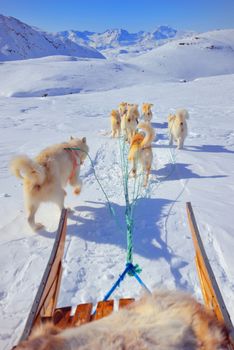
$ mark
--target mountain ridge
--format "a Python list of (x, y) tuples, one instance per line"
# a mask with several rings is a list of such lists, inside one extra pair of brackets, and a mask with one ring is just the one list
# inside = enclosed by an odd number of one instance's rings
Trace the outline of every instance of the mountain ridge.
[(137, 32), (130, 33), (128, 30), (121, 28), (108, 29), (102, 32), (95, 32), (86, 30), (84, 31), (74, 30), (70, 30), (62, 31), (57, 33), (59, 37), (67, 38), (77, 43), (88, 45), (97, 49), (102, 50), (124, 46), (129, 46), (138, 44), (145, 43), (151, 44), (152, 47), (156, 45), (158, 41), (163, 40), (171, 39), (176, 37), (179, 32), (175, 29), (169, 26), (161, 25), (151, 32), (142, 30)]
[(40, 30), (35, 27), (30, 26), (13, 17), (4, 16), (0, 14), (0, 61), (18, 60), (23, 59), (36, 58), (53, 55), (62, 55), (75, 56), (85, 58), (106, 58), (94, 48), (75, 43), (67, 38), (63, 38), (53, 34)]

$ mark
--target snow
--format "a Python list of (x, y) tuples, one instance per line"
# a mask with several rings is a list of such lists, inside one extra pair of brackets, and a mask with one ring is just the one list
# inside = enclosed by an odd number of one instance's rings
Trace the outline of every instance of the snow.
[[(1, 316), (0, 349), (7, 350), (16, 344), (21, 334), (52, 248), (60, 214), (56, 206), (49, 204), (41, 205), (36, 218), (47, 226), (45, 230), (35, 233), (28, 227), (24, 211), (21, 183), (8, 172), (9, 161), (16, 154), (25, 153), (32, 157), (48, 145), (67, 140), (71, 135), (79, 137), (86, 136), (96, 173), (109, 198), (122, 225), (124, 218), (124, 199), (121, 178), (119, 143), (117, 139), (111, 139), (109, 113), (123, 100), (136, 103), (149, 102), (154, 103), (153, 125), (157, 135), (153, 145), (154, 161), (148, 189), (137, 205), (135, 215), (134, 248), (134, 263), (138, 263), (143, 270), (140, 276), (149, 288), (183, 288), (202, 300), (202, 296), (194, 261), (194, 251), (186, 215), (185, 204), (188, 200), (192, 203), (204, 245), (230, 315), (234, 320), (234, 268), (232, 252), (233, 242), (234, 169), (233, 164), (234, 145), (233, 98), (234, 85), (233, 46), (233, 30), (202, 34), (203, 39), (187, 38), (189, 43), (198, 41), (197, 45), (179, 45), (177, 41), (172, 41), (148, 53), (132, 58), (131, 53), (124, 59), (111, 59), (103, 60), (58, 56), (0, 63), (0, 124), (2, 129), (0, 144), (0, 201), (1, 205), (0, 242), (0, 308)], [(84, 185), (80, 196), (75, 197), (69, 187), (65, 204), (75, 211), (69, 214), (67, 238), (63, 263), (64, 270), (58, 305), (75, 305), (82, 302), (96, 302), (102, 299), (124, 268), (126, 256), (126, 233), (119, 229), (111, 215), (105, 198), (95, 178), (89, 159), (87, 158), (81, 172)], [(188, 123), (189, 135), (185, 142), (185, 149), (180, 151), (168, 148), (167, 115), (180, 107), (188, 109), (190, 116)], [(127, 277), (113, 297), (138, 297), (142, 290), (134, 279)], [(223, 47), (219, 49), (206, 49), (206, 45), (217, 45), (217, 41)], [(164, 66), (158, 64), (161, 53), (165, 55)], [(190, 80), (183, 84), (180, 79)]]

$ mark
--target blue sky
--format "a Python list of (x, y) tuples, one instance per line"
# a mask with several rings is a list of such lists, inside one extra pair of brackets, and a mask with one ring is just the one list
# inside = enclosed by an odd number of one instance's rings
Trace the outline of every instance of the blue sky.
[(234, 28), (234, 0), (131, 0), (37, 0), (0, 0), (0, 13), (7, 16), (13, 16), (26, 23), (48, 31), (57, 31), (69, 29), (99, 31), (100, 32), (110, 28), (123, 28), (130, 31), (147, 30), (152, 30), (159, 25), (164, 24), (169, 25), (177, 29), (204, 31), (213, 29)]

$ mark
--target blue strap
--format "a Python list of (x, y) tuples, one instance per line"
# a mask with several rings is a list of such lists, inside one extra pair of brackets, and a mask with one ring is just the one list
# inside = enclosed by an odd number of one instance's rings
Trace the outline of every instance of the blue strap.
[(134, 276), (139, 283), (147, 292), (147, 293), (151, 294), (150, 290), (148, 288), (141, 279), (138, 274), (140, 271), (139, 266), (137, 265), (134, 266), (132, 263), (127, 263), (125, 268), (123, 272), (119, 277), (107, 294), (104, 296), (103, 301), (104, 301), (108, 300), (115, 290), (120, 284), (124, 279), (127, 274), (131, 275), (129, 276)]

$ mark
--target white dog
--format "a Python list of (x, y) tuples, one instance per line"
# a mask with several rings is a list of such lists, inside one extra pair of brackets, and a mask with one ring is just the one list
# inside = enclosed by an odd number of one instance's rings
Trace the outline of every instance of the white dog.
[(187, 124), (186, 120), (189, 119), (189, 114), (187, 110), (183, 109), (180, 109), (176, 111), (175, 115), (169, 115), (168, 118), (168, 122), (169, 142), (171, 146), (175, 140), (177, 142), (177, 146), (178, 150), (183, 148), (185, 139), (187, 135)]
[[(80, 194), (82, 183), (79, 177), (80, 167), (87, 155), (89, 149), (85, 137), (82, 139), (73, 138), (68, 142), (51, 146), (42, 151), (34, 160), (25, 155), (16, 156), (11, 162), (10, 167), (13, 174), (18, 177), (23, 179), (23, 187), (26, 211), (28, 212), (28, 222), (32, 229), (37, 230), (41, 229), (43, 225), (35, 222), (35, 214), (41, 202), (55, 202), (59, 207), (62, 210), (64, 206), (64, 200), (66, 193), (64, 189), (68, 182), (72, 186), (74, 187), (74, 194)], [(81, 150), (65, 150), (65, 148), (78, 148)]]
[(145, 123), (146, 122), (151, 122), (153, 115), (151, 108), (153, 107), (153, 104), (149, 103), (143, 103), (142, 108), (142, 114), (144, 118)]
[(135, 105), (132, 105), (128, 104), (128, 108), (126, 113), (121, 117), (121, 129), (122, 135), (126, 138), (124, 139), (130, 143), (132, 138), (134, 135), (138, 122), (139, 113), (137, 107), (139, 106)]
[(29, 340), (22, 343), (18, 346), (16, 350), (126, 350), (216, 350), (227, 349), (228, 340), (228, 332), (223, 322), (217, 320), (213, 313), (197, 302), (190, 296), (181, 292), (169, 292), (157, 292), (150, 296), (144, 298), (140, 301), (132, 304), (127, 308), (114, 312), (109, 316), (76, 328), (69, 328), (65, 330), (61, 330), (45, 323), (44, 328), (36, 330)]
[(127, 104), (127, 102), (121, 102), (119, 105), (118, 110), (120, 114), (121, 118), (127, 111), (128, 102)]

